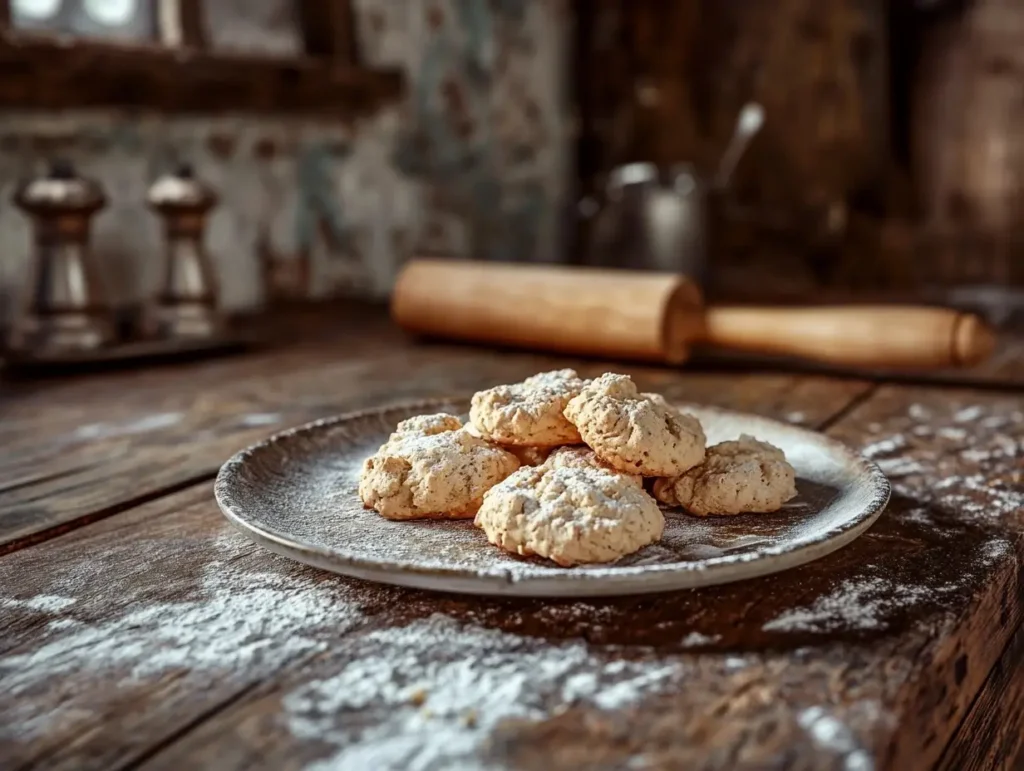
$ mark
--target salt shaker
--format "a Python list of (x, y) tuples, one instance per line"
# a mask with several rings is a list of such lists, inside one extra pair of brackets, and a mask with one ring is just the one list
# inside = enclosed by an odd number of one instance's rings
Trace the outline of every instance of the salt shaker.
[(204, 338), (214, 336), (222, 330), (222, 319), (218, 311), (218, 289), (216, 276), (203, 243), (208, 213), (216, 205), (218, 198), (214, 191), (195, 176), (190, 166), (184, 164), (174, 172), (157, 179), (147, 191), (147, 204), (163, 218), (165, 250), (161, 289), (148, 314), (150, 324), (158, 336), (174, 338)]
[(106, 195), (98, 182), (77, 175), (71, 163), (59, 161), (53, 164), (45, 176), (32, 180), (21, 186), (14, 195), (14, 203), (33, 220), (33, 250), (28, 288), (21, 310), (13, 322), (7, 341), (9, 351), (24, 354), (56, 353), (97, 349), (113, 341), (115, 331), (111, 310), (104, 297), (101, 283), (89, 247), (90, 228), (93, 216), (106, 205)]

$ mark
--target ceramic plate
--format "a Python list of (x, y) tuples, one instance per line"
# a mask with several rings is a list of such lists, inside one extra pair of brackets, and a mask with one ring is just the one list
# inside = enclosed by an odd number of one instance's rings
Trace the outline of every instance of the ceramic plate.
[(364, 508), (356, 494), (361, 463), (383, 443), (399, 421), (414, 415), (442, 411), (465, 415), (467, 401), (431, 401), (359, 412), (319, 421), (279, 434), (236, 455), (221, 468), (215, 487), (216, 499), (228, 519), (253, 540), (273, 551), (320, 568), (368, 580), (427, 589), (485, 595), (567, 597), (626, 595), (699, 587), (764, 576), (815, 560), (846, 545), (869, 527), (886, 505), (891, 488), (878, 467), (839, 443), (820, 434), (761, 417), (681, 404), (701, 420), (711, 444), (747, 433), (781, 447), (797, 472), (798, 497), (778, 513), (699, 519), (667, 509), (664, 539), (612, 565), (561, 568), (542, 559), (516, 557), (491, 546), (470, 521), (391, 522)]

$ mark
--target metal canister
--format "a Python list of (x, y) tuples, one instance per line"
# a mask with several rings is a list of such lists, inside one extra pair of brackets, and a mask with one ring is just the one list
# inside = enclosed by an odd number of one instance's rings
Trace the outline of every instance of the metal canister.
[(661, 170), (652, 163), (639, 162), (619, 166), (611, 172), (606, 188), (604, 206), (595, 221), (591, 242), (590, 261), (594, 265), (638, 268), (681, 273), (703, 283), (706, 273), (707, 191), (695, 168), (688, 164), (678, 164)]

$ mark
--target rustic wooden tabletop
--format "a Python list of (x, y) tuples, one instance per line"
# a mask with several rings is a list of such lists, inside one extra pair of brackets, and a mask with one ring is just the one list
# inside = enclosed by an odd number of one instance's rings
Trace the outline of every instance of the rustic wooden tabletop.
[(592, 375), (610, 366), (555, 357), (408, 342), (379, 314), (360, 312), (302, 343), (216, 360), (1, 385), (0, 423), (0, 768), (423, 769), (475, 768), (544, 769), (975, 769), (1024, 767), (1024, 580), (1024, 387), (1017, 381), (950, 386), (786, 373), (614, 366), (671, 397), (755, 412), (822, 430), (874, 458), (893, 481), (894, 499), (877, 524), (853, 544), (818, 562), (769, 578), (705, 590), (605, 601), (497, 601), (376, 586), (316, 571), (263, 551), (230, 528), (210, 493), (217, 468), (231, 453), (284, 427), (338, 412), (416, 397), (452, 395), (566, 364)]

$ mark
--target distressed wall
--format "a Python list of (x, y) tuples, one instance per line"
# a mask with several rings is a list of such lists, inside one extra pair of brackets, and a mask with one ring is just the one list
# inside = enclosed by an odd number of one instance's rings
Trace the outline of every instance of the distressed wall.
[(311, 255), (314, 295), (351, 292), (386, 294), (397, 267), (415, 250), (439, 250), (488, 259), (553, 260), (559, 253), (561, 219), (570, 173), (566, 81), (568, 14), (563, 0), (429, 0), (356, 0), (362, 56), (367, 65), (397, 65), (405, 70), (408, 86), (405, 100), (353, 125), (294, 117), (137, 115), (114, 111), (45, 114), (8, 112), (0, 116), (0, 285), (7, 300), (24, 282), (29, 250), (29, 223), (9, 202), (19, 180), (42, 171), (48, 158), (65, 157), (105, 185), (112, 203), (95, 219), (94, 250), (115, 302), (129, 303), (151, 294), (160, 278), (160, 222), (142, 204), (145, 186), (177, 159), (189, 160), (203, 177), (219, 189), (223, 199), (211, 222), (207, 242), (221, 276), (224, 307), (235, 310), (257, 306), (263, 297), (258, 255), (262, 248), (281, 258)]

